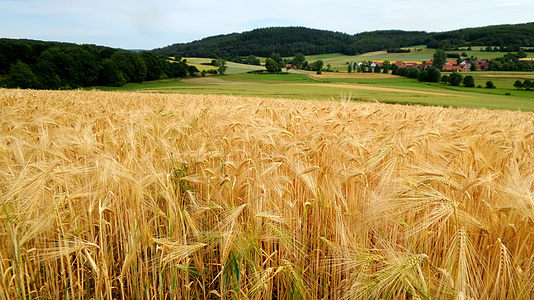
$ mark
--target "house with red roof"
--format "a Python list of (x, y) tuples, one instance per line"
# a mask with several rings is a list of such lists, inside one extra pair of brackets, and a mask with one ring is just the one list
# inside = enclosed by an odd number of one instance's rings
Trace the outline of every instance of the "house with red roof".
[(431, 61), (426, 61), (421, 64), (417, 66), (421, 67), (424, 70), (428, 69), (431, 66), (433, 66), (433, 62)]
[(455, 66), (448, 64), (446, 64), (443, 68), (444, 71), (465, 71), (465, 70), (461, 68), (461, 67), (457, 65)]

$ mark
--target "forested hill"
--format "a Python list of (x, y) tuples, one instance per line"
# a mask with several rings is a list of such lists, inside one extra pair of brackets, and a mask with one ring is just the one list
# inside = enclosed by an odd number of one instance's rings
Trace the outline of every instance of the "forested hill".
[(449, 50), (457, 47), (476, 46), (523, 47), (534, 47), (534, 23), (513, 25), (499, 25), (475, 28), (469, 28), (445, 32), (436, 33), (420, 31), (408, 31), (394, 30), (366, 32), (354, 35), (344, 33), (300, 27), (278, 27), (258, 29), (246, 32), (215, 36), (192, 42), (175, 44), (152, 50), (157, 54), (172, 56), (197, 57), (216, 57), (229, 58), (252, 55), (267, 57), (275, 52), (283, 56), (292, 56), (299, 52), (306, 55), (336, 53), (352, 55), (380, 50), (419, 45), (427, 45), (432, 48), (442, 48)]
[(257, 29), (247, 32), (222, 35), (205, 38), (199, 41), (183, 44), (176, 44), (166, 47), (154, 50), (155, 53), (172, 56), (179, 55), (190, 57), (215, 57), (246, 56), (252, 54), (258, 56), (268, 56), (275, 51), (283, 56), (289, 56), (295, 53), (301, 52), (307, 55), (323, 53), (347, 52), (352, 36), (343, 33), (299, 27), (276, 27), (272, 28)]
[(68, 89), (92, 86), (96, 85), (121, 86), (129, 82), (141, 82), (145, 80), (153, 80), (180, 77), (198, 73), (198, 69), (194, 66), (189, 66), (182, 60), (168, 61), (167, 57), (159, 57), (148, 51), (140, 52), (129, 51), (102, 46), (84, 44), (80, 45), (70, 43), (50, 42), (22, 39), (8, 39), (0, 38), (0, 87), (47, 89)]

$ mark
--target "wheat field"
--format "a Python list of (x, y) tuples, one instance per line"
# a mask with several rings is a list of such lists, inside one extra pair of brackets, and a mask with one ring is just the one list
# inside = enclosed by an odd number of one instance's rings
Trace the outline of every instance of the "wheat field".
[(120, 93), (89, 91), (37, 91), (0, 89), (0, 299), (531, 299), (534, 291), (534, 113), (441, 108), (338, 101), (323, 102), (217, 96)]

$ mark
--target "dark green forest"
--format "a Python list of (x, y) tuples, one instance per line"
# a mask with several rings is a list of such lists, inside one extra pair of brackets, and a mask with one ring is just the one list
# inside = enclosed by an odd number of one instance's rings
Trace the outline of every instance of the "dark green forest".
[(353, 36), (344, 33), (300, 27), (275, 27), (269, 28), (257, 29), (247, 32), (209, 37), (201, 40), (183, 44), (175, 44), (167, 47), (151, 50), (158, 55), (193, 57), (218, 57), (233, 60), (237, 57), (252, 55), (263, 57), (267, 57), (273, 53), (278, 53), (283, 57), (292, 56), (300, 52), (306, 55), (337, 53), (352, 55), (381, 50), (387, 48), (396, 48), (424, 44), (427, 40), (427, 32), (411, 32), (398, 30), (367, 32)]
[(222, 58), (232, 60), (237, 57), (252, 55), (267, 57), (274, 52), (286, 57), (301, 53), (308, 55), (336, 53), (342, 53), (348, 55), (355, 55), (375, 51), (420, 45), (426, 45), (430, 48), (440, 48), (446, 50), (454, 50), (460, 47), (479, 46), (496, 46), (504, 50), (517, 51), (522, 47), (534, 47), (534, 22), (525, 24), (489, 26), (485, 27), (461, 29), (447, 32), (430, 33), (423, 31), (410, 31), (392, 30), (365, 32), (354, 35), (350, 35), (345, 33), (299, 27), (279, 27), (256, 29), (248, 32), (219, 35), (188, 43), (175, 44), (165, 47), (152, 50), (154, 54), (172, 56)]
[(168, 61), (166, 57), (158, 56), (148, 51), (140, 53), (101, 46), (89, 45), (80, 45), (65, 43), (28, 40), (0, 39), (0, 78), (5, 77), (0, 82), (0, 86), (42, 89), (69, 89), (92, 86), (121, 86), (129, 82), (142, 82), (146, 80), (154, 80), (166, 78), (185, 77), (199, 71), (195, 68), (187, 65), (183, 60)]

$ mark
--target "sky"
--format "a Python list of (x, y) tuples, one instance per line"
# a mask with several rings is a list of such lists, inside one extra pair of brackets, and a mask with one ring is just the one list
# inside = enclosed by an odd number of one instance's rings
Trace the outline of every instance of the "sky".
[(0, 38), (19, 38), (101, 45), (126, 49), (154, 49), (177, 43), (189, 42), (216, 35), (248, 31), (258, 28), (285, 26), (300, 26), (355, 34), (366, 31), (394, 29), (436, 32), (480, 26), (534, 22), (534, 0), (374, 0), (271, 0), (267, 1), (245, 0), (156, 0), (150, 1), (132, 0), (0, 0)]

